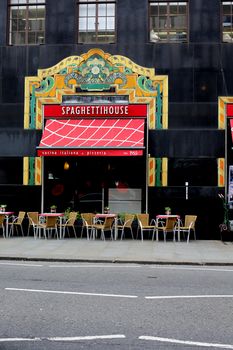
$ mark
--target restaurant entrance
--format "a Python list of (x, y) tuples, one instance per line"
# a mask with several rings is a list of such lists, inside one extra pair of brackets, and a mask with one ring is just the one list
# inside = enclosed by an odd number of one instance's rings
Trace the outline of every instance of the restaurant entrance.
[(82, 212), (102, 212), (104, 207), (109, 205), (110, 200), (109, 195), (109, 189), (116, 189), (119, 198), (125, 197), (127, 191), (134, 189), (140, 189), (142, 194), (141, 199), (142, 206), (141, 210), (145, 210), (146, 204), (146, 156), (140, 157), (44, 157), (44, 188), (43, 192), (44, 204), (44, 209), (48, 211), (51, 205), (56, 205), (59, 211), (63, 211), (69, 208)]

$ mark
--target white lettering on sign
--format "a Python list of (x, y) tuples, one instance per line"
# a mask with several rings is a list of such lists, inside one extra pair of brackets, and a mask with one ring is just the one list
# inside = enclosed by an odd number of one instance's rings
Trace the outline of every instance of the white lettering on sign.
[(91, 115), (95, 114), (106, 115), (128, 115), (128, 105), (124, 106), (119, 106), (116, 105), (112, 106), (62, 106), (62, 114), (63, 116), (84, 115)]

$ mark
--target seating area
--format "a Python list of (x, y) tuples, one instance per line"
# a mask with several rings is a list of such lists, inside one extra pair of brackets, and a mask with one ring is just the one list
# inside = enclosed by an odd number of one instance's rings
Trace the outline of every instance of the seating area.
[(102, 214), (88, 213), (82, 213), (80, 214), (76, 211), (71, 211), (67, 213), (40, 213), (37, 211), (31, 212), (19, 211), (18, 216), (11, 212), (0, 212), (0, 230), (3, 238), (26, 236), (32, 236), (36, 239), (50, 239), (54, 238), (59, 239), (74, 238), (78, 239), (95, 240), (97, 239), (104, 240), (108, 239), (113, 241), (116, 240), (130, 239), (143, 241), (145, 239), (158, 242), (159, 241), (186, 241), (188, 244), (191, 238), (196, 240), (196, 233), (195, 226), (197, 219), (197, 215), (185, 215), (183, 222), (179, 215), (158, 215), (152, 217), (147, 213), (126, 213), (116, 214), (106, 213)]

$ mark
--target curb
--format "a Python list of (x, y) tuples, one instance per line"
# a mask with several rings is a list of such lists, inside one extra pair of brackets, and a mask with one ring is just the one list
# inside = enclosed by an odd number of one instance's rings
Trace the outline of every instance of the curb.
[(214, 261), (206, 262), (200, 262), (186, 261), (182, 262), (172, 261), (149, 261), (129, 260), (107, 259), (85, 259), (53, 258), (48, 258), (32, 257), (34, 258), (28, 257), (21, 257), (9, 256), (7, 257), (0, 257), (0, 261), (6, 260), (9, 261), (36, 261), (53, 262), (76, 263), (97, 263), (101, 264), (105, 263), (118, 264), (127, 264), (150, 265), (174, 265), (181, 266), (179, 265), (200, 266), (233, 266), (233, 262), (212, 262)]

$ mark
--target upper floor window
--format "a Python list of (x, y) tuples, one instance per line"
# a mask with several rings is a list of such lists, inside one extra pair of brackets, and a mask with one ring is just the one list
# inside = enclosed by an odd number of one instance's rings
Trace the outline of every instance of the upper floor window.
[(149, 8), (150, 30), (150, 42), (182, 42), (187, 41), (188, 23), (188, 1), (155, 1), (149, 0)]
[(116, 32), (115, 25), (116, 0), (78, 0), (78, 43), (111, 43), (115, 42)]
[(45, 31), (45, 0), (9, 0), (9, 44), (16, 45), (21, 45), (40, 44), (44, 43)]
[(222, 4), (222, 38), (223, 42), (233, 42), (233, 1), (223, 1)]

